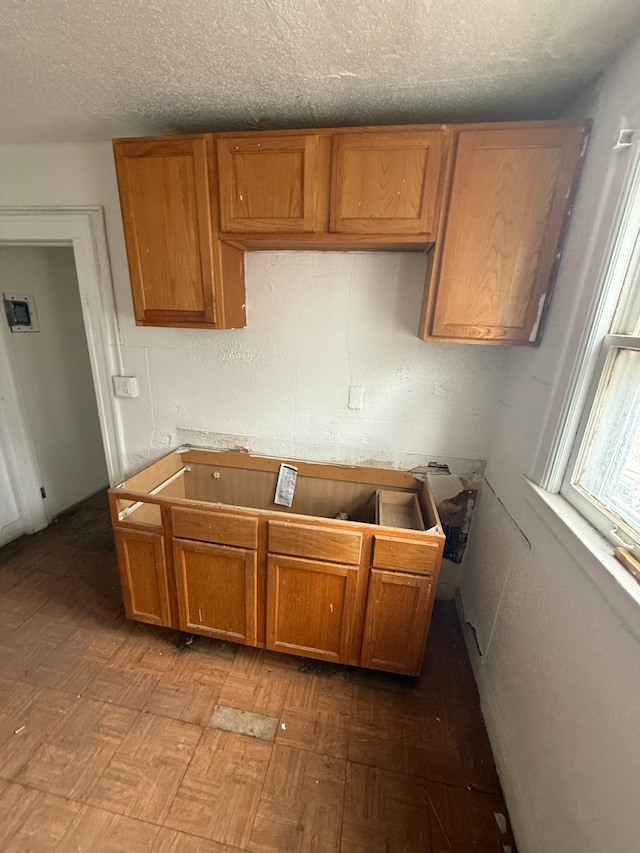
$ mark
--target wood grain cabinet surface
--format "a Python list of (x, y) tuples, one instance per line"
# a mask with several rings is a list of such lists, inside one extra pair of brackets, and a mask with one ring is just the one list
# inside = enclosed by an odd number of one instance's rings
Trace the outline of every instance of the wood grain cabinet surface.
[[(406, 472), (296, 461), (298, 479), (291, 509), (272, 504), (280, 465), (284, 460), (226, 452), (183, 449), (161, 459), (109, 492), (127, 617), (224, 640), (323, 660), (416, 675), (420, 671), (444, 545), (439, 518), (429, 487)], [(376, 524), (376, 503), (382, 487), (386, 496), (395, 491), (421, 515), (419, 529)], [(353, 520), (335, 519), (337, 510), (348, 512)], [(322, 508), (322, 515), (312, 515), (314, 506)]]
[(114, 530), (125, 612), (128, 618), (152, 624), (170, 625), (170, 617), (169, 595), (163, 535), (157, 532), (123, 529), (118, 528)]
[(174, 560), (178, 601), (179, 625), (182, 630), (255, 646), (257, 639), (257, 560), (256, 551), (174, 538)]
[(316, 560), (309, 560), (270, 554), (268, 559), (267, 618), (267, 648), (341, 663), (350, 662), (349, 641), (355, 618), (358, 567)]
[(567, 121), (460, 125), (423, 125), (227, 133), (113, 141), (137, 324), (235, 329), (245, 325), (244, 251), (266, 249), (409, 251), (428, 253), (428, 267), (418, 333), (422, 339), (487, 344), (539, 344), (560, 255), (561, 243), (585, 146), (587, 123)]
[(585, 141), (584, 125), (541, 126), (457, 129), (454, 142), (454, 168), (441, 238), (437, 247), (433, 275), (425, 307), (423, 338), (483, 343), (521, 344), (538, 343), (559, 258), (560, 242), (570, 206), (577, 169)]
[(218, 138), (217, 143), (220, 194), (221, 228), (222, 232), (310, 232), (323, 230), (318, 208), (320, 189), (318, 154), (318, 137), (314, 134), (305, 135), (293, 133), (277, 136), (267, 136), (256, 133), (250, 136)]
[(433, 602), (431, 594), (432, 582), (430, 577), (413, 575), (405, 573), (373, 569), (370, 579), (362, 651), (362, 666), (414, 676), (419, 673), (427, 637), (428, 619), (425, 619), (425, 612), (429, 612)]
[(421, 235), (425, 241), (433, 241), (436, 235), (443, 178), (444, 149), (446, 132), (442, 130), (403, 130), (395, 128), (383, 131), (335, 134), (332, 171), (330, 228), (331, 232), (379, 235)]
[(218, 235), (217, 211), (212, 190), (215, 186), (215, 165), (210, 134), (150, 139), (114, 140), (114, 151), (136, 322), (141, 325), (233, 328), (245, 326), (244, 265), (242, 252), (220, 242)]

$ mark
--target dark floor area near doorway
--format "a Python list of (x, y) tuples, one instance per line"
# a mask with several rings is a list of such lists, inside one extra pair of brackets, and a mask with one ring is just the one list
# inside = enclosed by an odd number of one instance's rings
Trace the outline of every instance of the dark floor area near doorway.
[[(437, 601), (422, 676), (414, 679), (322, 663), (195, 637), (192, 643), (184, 633), (130, 623), (123, 615), (106, 495), (98, 494), (63, 515), (43, 533), (18, 539), (0, 550), (0, 849), (5, 853), (234, 853), (445, 853), (516, 853), (473, 678), (453, 604)], [(210, 725), (211, 715), (221, 706), (213, 720), (233, 718), (233, 708), (277, 719), (259, 738)]]

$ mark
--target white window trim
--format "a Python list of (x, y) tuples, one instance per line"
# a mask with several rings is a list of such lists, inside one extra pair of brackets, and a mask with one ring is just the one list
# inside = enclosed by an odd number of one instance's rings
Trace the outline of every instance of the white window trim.
[[(630, 150), (613, 150), (605, 185), (605, 197), (596, 217), (589, 253), (584, 262), (578, 291), (584, 291), (584, 280), (593, 275), (597, 263), (599, 286), (579, 302), (574, 317), (573, 328), (568, 335), (559, 360), (564, 366), (556, 379), (552, 400), (535, 454), (535, 460), (529, 478), (551, 494), (560, 492), (584, 410), (600, 353), (600, 344), (610, 327), (618, 304), (621, 275), (627, 269), (634, 244), (631, 217), (640, 213), (640, 206), (625, 203), (633, 197), (640, 198), (640, 140)], [(621, 233), (627, 237), (623, 242), (618, 237)]]
[(614, 558), (611, 544), (561, 495), (548, 492), (524, 477), (527, 488), (526, 502), (565, 550), (568, 557), (576, 563), (634, 635), (640, 640), (640, 583)]
[(583, 440), (589, 424), (592, 411), (597, 404), (602, 378), (610, 369), (616, 353), (623, 349), (633, 349), (640, 350), (640, 337), (610, 334), (604, 336), (598, 357), (596, 366), (587, 395), (579, 427), (574, 442), (561, 488), (561, 494), (604, 536), (617, 545), (629, 545), (623, 539), (613, 533), (614, 529), (620, 528), (620, 533), (634, 542), (634, 554), (636, 554), (638, 534), (630, 529), (626, 530), (627, 526), (621, 518), (618, 522), (613, 513), (608, 513), (580, 487), (572, 482), (582, 451)]
[[(560, 492), (570, 459), (601, 350), (600, 343), (610, 327), (619, 301), (621, 269), (626, 269), (633, 249), (631, 219), (640, 209), (627, 203), (633, 197), (640, 198), (640, 141), (636, 130), (636, 142), (629, 150), (613, 148), (603, 186), (602, 202), (597, 212), (576, 290), (579, 295), (558, 363), (562, 365), (555, 378), (551, 399), (529, 474), (523, 478), (527, 488), (526, 502), (589, 579), (593, 583), (630, 630), (640, 639), (640, 583), (613, 557), (613, 545)], [(600, 286), (590, 286), (595, 276)], [(628, 236), (624, 242), (618, 238), (621, 234)]]

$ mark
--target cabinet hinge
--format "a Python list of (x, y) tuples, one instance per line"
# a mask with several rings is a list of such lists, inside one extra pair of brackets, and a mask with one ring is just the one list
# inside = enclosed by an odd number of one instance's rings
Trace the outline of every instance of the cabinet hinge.
[(40, 489), (41, 496), (44, 500), (46, 497), (46, 491), (44, 486), (41, 486)]

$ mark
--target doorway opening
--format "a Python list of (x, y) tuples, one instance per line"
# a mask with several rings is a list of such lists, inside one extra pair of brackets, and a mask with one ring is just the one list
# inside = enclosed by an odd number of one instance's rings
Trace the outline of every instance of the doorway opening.
[(6, 343), (11, 367), (21, 400), (40, 478), (45, 512), (49, 521), (68, 508), (108, 485), (109, 480), (83, 317), (74, 255), (72, 246), (0, 245), (0, 284), (10, 322)]
[(0, 546), (23, 533), (32, 533), (47, 526), (51, 519), (98, 489), (121, 482), (124, 472), (124, 453), (120, 412), (113, 394), (112, 377), (124, 373), (102, 210), (98, 207), (72, 208), (0, 208), (0, 293), (8, 299), (0, 308)]

